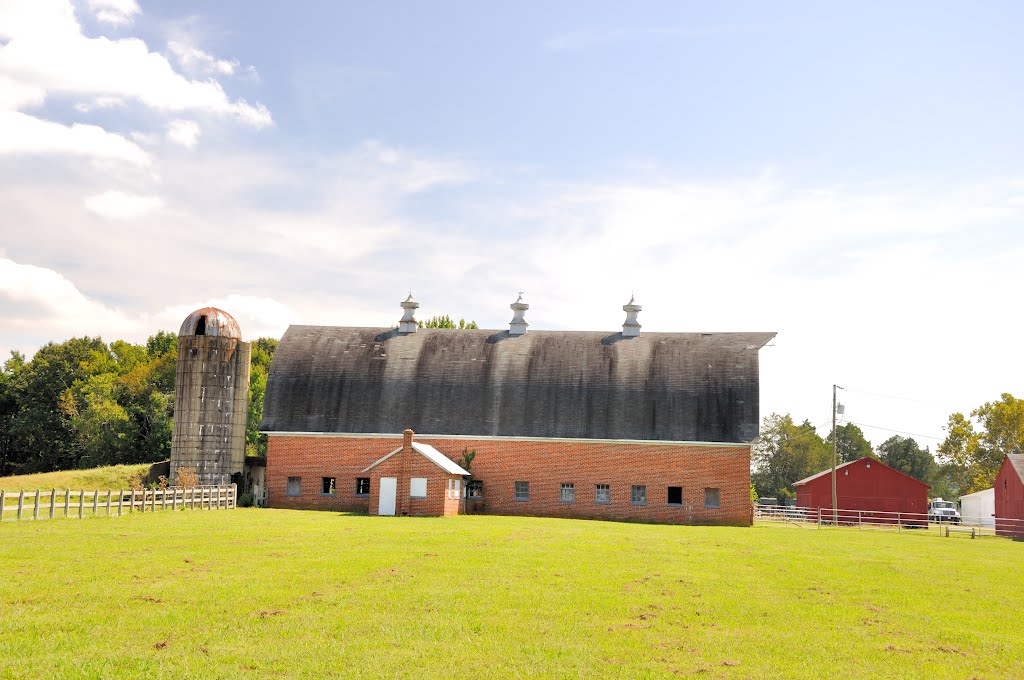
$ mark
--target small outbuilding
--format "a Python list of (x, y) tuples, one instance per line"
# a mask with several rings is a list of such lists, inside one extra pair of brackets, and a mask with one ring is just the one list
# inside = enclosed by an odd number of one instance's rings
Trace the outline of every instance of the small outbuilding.
[[(870, 517), (873, 522), (889, 520), (895, 523), (898, 517), (895, 513), (918, 515), (922, 523), (927, 523), (929, 485), (868, 456), (860, 459), (839, 465), (836, 469), (836, 485), (838, 509), (843, 510), (878, 513)], [(832, 491), (831, 468), (795, 483), (798, 507), (832, 509)], [(911, 523), (901, 519), (904, 524)]]
[(369, 489), (369, 512), (373, 515), (443, 516), (459, 514), (464, 478), (469, 476), (469, 472), (431, 446), (413, 441), (414, 433), (410, 428), (403, 432), (403, 445), (373, 463), (363, 470), (363, 474), (368, 475)]
[(963, 523), (974, 526), (994, 527), (995, 503), (995, 492), (994, 487), (980, 491), (960, 496), (960, 510)]
[(1024, 454), (1009, 454), (1004, 460), (996, 479), (994, 488), (995, 526), (997, 535), (1020, 539), (1024, 539)]

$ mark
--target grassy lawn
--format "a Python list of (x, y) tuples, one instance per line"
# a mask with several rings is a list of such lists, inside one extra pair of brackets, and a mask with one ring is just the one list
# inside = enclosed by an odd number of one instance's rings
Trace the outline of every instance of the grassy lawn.
[(59, 489), (87, 490), (130, 489), (132, 477), (140, 474), (144, 476), (148, 471), (150, 463), (137, 465), (121, 465), (79, 470), (70, 470), (35, 474), (0, 477), (0, 489), (5, 489), (9, 492), (44, 490)]
[(0, 677), (360, 677), (364, 678), (513, 677), (671, 677), (678, 674), (714, 678), (1018, 678), (1024, 676), (1024, 544), (994, 539), (980, 540), (845, 529), (677, 527), (547, 519), (472, 516), (442, 519), (382, 518), (296, 511), (239, 509), (227, 511), (168, 511), (124, 517), (4, 523), (0, 536)]

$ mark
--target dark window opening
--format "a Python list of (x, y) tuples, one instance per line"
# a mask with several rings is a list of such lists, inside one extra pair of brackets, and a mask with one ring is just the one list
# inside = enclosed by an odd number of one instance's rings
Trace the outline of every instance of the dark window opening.
[(707, 508), (720, 508), (720, 489), (716, 488), (705, 488), (705, 497), (704, 506)]
[(514, 501), (529, 501), (529, 481), (514, 481)]
[(335, 495), (336, 491), (336, 478), (332, 477), (322, 477), (322, 495)]
[(205, 335), (206, 329), (206, 322), (207, 318), (206, 315), (201, 315), (197, 323), (195, 335), (200, 336)]
[(469, 480), (466, 485), (466, 498), (483, 498), (483, 484), (482, 480)]
[(370, 478), (356, 478), (356, 496), (368, 496), (370, 492)]
[(301, 496), (301, 477), (288, 477), (286, 491), (286, 496)]
[(669, 486), (667, 494), (667, 503), (670, 505), (682, 505), (683, 501), (683, 491), (682, 487), (677, 487)]

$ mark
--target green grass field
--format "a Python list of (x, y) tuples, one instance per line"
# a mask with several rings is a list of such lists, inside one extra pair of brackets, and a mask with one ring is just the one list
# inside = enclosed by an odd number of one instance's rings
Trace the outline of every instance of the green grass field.
[(241, 509), (213, 511), (171, 511), (97, 519), (8, 522), (0, 529), (0, 677), (359, 677), (364, 678), (535, 677), (884, 678), (1024, 678), (1024, 544), (998, 539), (978, 540), (848, 529), (682, 527), (507, 517), (384, 518), (295, 511)]
[(131, 480), (138, 475), (146, 476), (151, 464), (141, 464), (139, 465), (119, 465), (80, 470), (71, 470), (24, 475), (0, 477), (0, 488), (10, 492), (58, 489), (88, 490), (127, 489), (131, 488)]

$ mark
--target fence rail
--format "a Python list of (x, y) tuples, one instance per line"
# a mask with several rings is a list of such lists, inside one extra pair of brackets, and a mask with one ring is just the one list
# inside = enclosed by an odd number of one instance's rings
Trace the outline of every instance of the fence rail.
[(87, 516), (117, 516), (132, 512), (149, 512), (161, 510), (185, 508), (194, 509), (229, 509), (237, 506), (237, 486), (233, 484), (217, 486), (175, 487), (164, 489), (96, 490), (96, 491), (60, 489), (11, 492), (0, 490), (0, 521), (52, 519), (57, 517), (82, 519)]
[(941, 536), (969, 535), (973, 537), (996, 536), (1024, 539), (1024, 519), (964, 516), (958, 521), (933, 521), (927, 513), (912, 513), (770, 505), (755, 505), (755, 521), (762, 522), (788, 523), (806, 526), (826, 527), (837, 526), (893, 530), (932, 531)]

